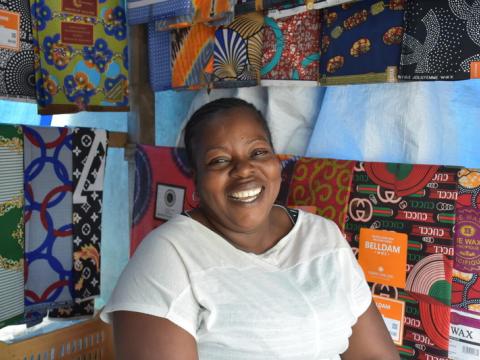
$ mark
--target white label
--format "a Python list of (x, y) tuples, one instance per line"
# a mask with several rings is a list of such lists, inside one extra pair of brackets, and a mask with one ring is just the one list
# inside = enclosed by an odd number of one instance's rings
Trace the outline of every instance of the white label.
[(185, 189), (177, 186), (161, 184), (157, 184), (157, 189), (156, 206), (155, 217), (160, 219), (167, 220), (171, 218), (175, 215), (181, 213), (183, 210), (183, 206), (185, 193)]
[(398, 342), (400, 341), (400, 325), (401, 327), (400, 321), (393, 319), (383, 317), (383, 319), (389, 332), (391, 336), (393, 341)]
[(0, 27), (0, 47), (17, 48), (18, 48), (18, 31), (16, 30)]
[(459, 312), (452, 310), (452, 322), (450, 326), (449, 358), (453, 360), (478, 360), (480, 356), (480, 317), (470, 314), (462, 312)]

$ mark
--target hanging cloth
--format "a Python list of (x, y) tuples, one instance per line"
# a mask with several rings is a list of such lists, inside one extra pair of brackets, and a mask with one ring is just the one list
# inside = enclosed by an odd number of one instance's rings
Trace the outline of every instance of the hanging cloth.
[(365, 0), (357, 3), (347, 4), (323, 10), (324, 14), (324, 25), (322, 33), (322, 54), (320, 70), (321, 74), (320, 80), (322, 85), (330, 85), (381, 82), (397, 82), (397, 78), (403, 32), (403, 21), (405, 2), (401, 0), (378, 1), (374, 0)]
[[(265, 25), (262, 54), (263, 53), (261, 74), (262, 84), (267, 80), (279, 80), (312, 81), (315, 87), (319, 78), (320, 45), (321, 19), (319, 10), (313, 10), (282, 18), (276, 19), (269, 17), (265, 17)], [(280, 83), (276, 81), (272, 84)]]
[(0, 328), (18, 322), (23, 318), (24, 308), (24, 241), (23, 202), (23, 137), (21, 127), (0, 124), (0, 245)]
[(35, 100), (34, 48), (33, 44), (32, 29), (30, 11), (29, 0), (0, 0), (0, 27), (3, 31), (0, 35), (0, 97), (6, 97), (12, 99), (18, 98)]
[(401, 56), (399, 78), (403, 80), (461, 80), (473, 77), (480, 77), (480, 5), (479, 1), (453, 0), (413, 0), (407, 2), (405, 17), (405, 35), (403, 40)]
[(253, 12), (248, 14), (242, 15), (235, 17), (232, 23), (216, 30), (215, 35), (214, 60), (213, 66), (214, 76), (214, 87), (222, 88), (225, 87), (234, 87), (255, 86), (259, 83), (262, 55), (262, 51), (264, 16), (259, 12)]
[(70, 290), (72, 286), (72, 255), (73, 251), (72, 234), (72, 137), (71, 130), (64, 128), (45, 128), (24, 126), (25, 142), (25, 232), (26, 236), (25, 247), (26, 270), (25, 275), (25, 302), (27, 314), (27, 320), (36, 321), (29, 313), (38, 312), (41, 317), (47, 309), (67, 304), (71, 304), (73, 299)]
[(31, 0), (34, 28), (33, 32), (37, 49), (36, 58), (36, 78), (37, 100), (39, 105), (38, 112), (42, 114), (72, 113), (84, 110), (91, 111), (128, 111), (128, 56), (125, 11), (121, 0), (82, 0), (80, 8), (71, 0), (56, 1)]

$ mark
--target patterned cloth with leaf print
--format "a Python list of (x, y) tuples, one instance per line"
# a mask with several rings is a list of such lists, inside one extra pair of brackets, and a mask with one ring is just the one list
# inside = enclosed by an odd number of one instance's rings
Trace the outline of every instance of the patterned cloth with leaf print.
[(24, 244), (25, 238), (24, 233), (23, 210), (24, 197), (23, 190), (23, 135), (21, 127), (0, 124), (0, 245), (0, 328), (17, 322), (23, 318), (24, 306)]
[(37, 100), (39, 105), (38, 110), (40, 114), (70, 113), (84, 110), (91, 111), (128, 111), (128, 64), (127, 33), (125, 13), (122, 0), (82, 0), (80, 8), (74, 0), (49, 1), (43, 0), (31, 0), (31, 10), (33, 18), (33, 30), (36, 53), (35, 59)]
[(258, 84), (260, 72), (262, 56), (262, 30), (264, 23), (264, 16), (259, 12), (253, 12), (248, 14), (237, 16), (231, 24), (220, 28), (216, 30), (215, 35), (214, 60), (213, 67), (214, 87), (231, 87), (254, 86)]

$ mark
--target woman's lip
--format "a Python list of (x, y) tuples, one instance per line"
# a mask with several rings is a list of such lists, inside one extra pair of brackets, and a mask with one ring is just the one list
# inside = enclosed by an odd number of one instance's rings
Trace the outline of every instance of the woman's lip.
[(264, 190), (264, 186), (259, 186), (257, 187), (251, 187), (247, 189), (235, 191), (228, 194), (228, 198), (235, 201), (246, 202), (251, 202), (255, 200), (262, 194)]

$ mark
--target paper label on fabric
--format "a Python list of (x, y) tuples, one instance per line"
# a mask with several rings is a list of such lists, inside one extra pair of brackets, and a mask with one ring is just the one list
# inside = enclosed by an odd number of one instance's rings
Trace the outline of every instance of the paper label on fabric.
[(473, 79), (480, 79), (480, 61), (474, 61), (470, 63), (470, 78)]
[(480, 316), (454, 310), (451, 310), (451, 319), (449, 340), (449, 358), (453, 360), (478, 360), (480, 355)]
[(372, 5), (371, 6), (371, 14), (375, 16), (381, 13), (385, 10), (385, 6), (383, 1), (381, 1), (376, 3)]
[(62, 11), (84, 16), (89, 16), (98, 17), (98, 0), (62, 0)]
[(455, 268), (461, 271), (469, 273), (475, 273), (480, 272), (480, 210), (472, 208), (456, 208), (455, 241), (455, 255), (454, 260), (455, 264)]
[(378, 309), (381, 314), (393, 341), (397, 345), (403, 345), (403, 329), (405, 309), (405, 303), (402, 301), (388, 298), (380, 296), (373, 296), (373, 299)]
[(407, 234), (390, 231), (365, 228), (360, 228), (359, 251), (359, 262), (365, 274), (367, 281), (401, 288), (405, 288), (406, 284), (406, 275), (407, 255), (408, 239)]
[(94, 41), (94, 31), (93, 25), (89, 24), (84, 24), (65, 22), (61, 22), (61, 39), (62, 43), (66, 44), (83, 45), (93, 45)]
[(13, 50), (18, 51), (20, 50), (20, 15), (19, 13), (2, 10), (0, 10), (0, 48), (4, 48)]
[(171, 219), (174, 215), (179, 214), (183, 211), (183, 207), (186, 189), (182, 187), (177, 186), (168, 184), (157, 184), (156, 206), (155, 211), (155, 218), (165, 220)]
[(398, 82), (398, 67), (396, 66), (389, 66), (386, 68), (387, 82)]

